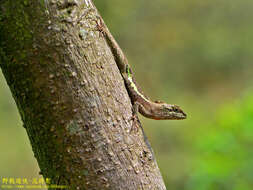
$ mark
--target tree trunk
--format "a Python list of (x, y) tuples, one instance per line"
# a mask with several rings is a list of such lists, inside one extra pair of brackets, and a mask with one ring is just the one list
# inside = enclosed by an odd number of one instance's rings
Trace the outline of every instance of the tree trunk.
[(44, 178), (50, 178), (52, 184), (66, 185), (70, 189), (86, 189), (93, 190), (108, 189), (112, 190), (117, 189), (125, 190), (130, 189), (165, 189), (164, 184), (151, 149), (144, 137), (142, 130), (132, 131), (132, 106), (122, 78), (109, 48), (97, 29), (98, 13), (91, 0), (47, 0), (43, 1), (27, 0), (1, 0), (0, 11), (0, 62), (1, 68), (14, 98), (29, 138), (36, 158)]

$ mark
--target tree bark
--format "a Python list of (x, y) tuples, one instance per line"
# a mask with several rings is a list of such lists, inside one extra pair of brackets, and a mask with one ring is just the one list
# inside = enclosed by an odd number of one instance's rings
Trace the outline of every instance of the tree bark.
[(91, 0), (47, 0), (43, 1), (27, 0), (1, 0), (0, 11), (0, 66), (12, 93), (31, 143), (34, 153), (44, 178), (50, 178), (52, 184), (66, 185), (70, 189), (86, 189), (93, 190), (107, 189), (114, 190), (141, 189), (164, 190), (165, 187), (152, 151), (141, 130), (131, 131), (134, 124), (131, 119), (132, 115), (132, 106), (122, 78), (109, 48), (97, 29), (96, 24), (99, 15)]

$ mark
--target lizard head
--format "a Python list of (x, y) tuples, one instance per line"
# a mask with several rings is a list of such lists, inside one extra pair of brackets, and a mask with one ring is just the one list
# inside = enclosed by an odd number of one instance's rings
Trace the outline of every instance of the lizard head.
[(160, 116), (159, 120), (160, 119), (177, 120), (186, 119), (187, 116), (179, 106), (175, 105), (168, 104), (164, 103), (159, 103), (160, 105), (160, 109), (159, 113), (160, 111)]

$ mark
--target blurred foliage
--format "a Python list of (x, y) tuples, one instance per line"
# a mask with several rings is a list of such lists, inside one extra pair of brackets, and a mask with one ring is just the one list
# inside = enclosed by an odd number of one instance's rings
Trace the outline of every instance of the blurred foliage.
[(194, 145), (196, 148), (196, 153), (194, 161), (195, 163), (192, 171), (191, 171), (188, 183), (188, 189), (202, 190), (211, 189), (244, 190), (251, 190), (253, 186), (253, 152), (250, 150), (253, 144), (253, 96), (251, 91), (251, 95), (249, 95), (239, 102), (225, 105), (221, 108), (217, 114), (217, 118), (215, 122), (211, 122), (205, 123), (206, 129), (201, 131), (196, 138)]
[[(157, 161), (168, 189), (207, 190), (225, 189), (238, 190), (244, 190), (253, 189), (253, 167), (251, 150), (253, 131), (253, 91), (250, 91), (253, 79), (252, 75), (253, 65), (251, 61), (253, 57), (253, 26), (250, 19), (253, 15), (253, 0), (240, 1), (232, 0), (184, 0), (180, 1), (170, 0), (158, 0), (154, 1), (138, 0), (130, 0), (126, 1), (110, 0), (105, 1), (93, 0), (112, 33), (126, 54), (133, 69), (137, 80), (145, 93), (153, 99), (160, 99), (170, 103), (179, 104), (188, 114), (188, 119), (183, 121), (154, 121), (141, 117), (143, 125), (156, 155)], [(35, 160), (26, 134), (23, 128), (14, 103), (8, 88), (2, 76), (0, 80), (0, 147), (4, 153), (0, 158), (0, 176), (34, 176), (38, 174), (38, 168)]]
[(0, 79), (0, 147), (1, 151), (0, 162), (0, 180), (3, 177), (15, 177), (15, 178), (19, 177), (23, 178), (28, 177), (26, 178), (38, 177), (38, 167), (33, 155), (31, 147), (26, 133), (22, 125), (21, 121), (17, 108), (11, 95), (11, 93), (6, 83), (1, 72)]

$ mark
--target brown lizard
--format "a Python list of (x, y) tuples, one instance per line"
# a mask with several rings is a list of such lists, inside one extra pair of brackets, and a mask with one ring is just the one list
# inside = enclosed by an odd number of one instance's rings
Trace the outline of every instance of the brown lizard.
[(97, 26), (98, 30), (102, 33), (107, 43), (110, 48), (113, 55), (116, 63), (120, 71), (125, 83), (130, 97), (133, 105), (133, 118), (136, 119), (138, 111), (145, 117), (157, 120), (177, 120), (186, 119), (186, 115), (182, 109), (178, 105), (169, 104), (159, 101), (152, 101), (141, 93), (140, 89), (137, 87), (136, 82), (133, 76), (133, 74), (127, 59), (119, 46), (101, 19), (99, 19), (99, 24), (97, 21)]

